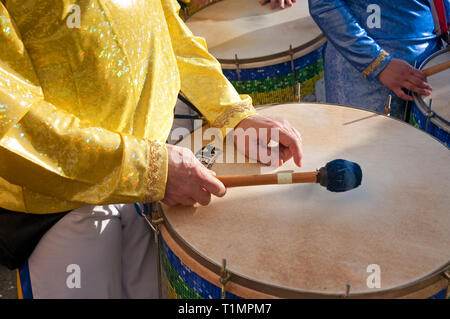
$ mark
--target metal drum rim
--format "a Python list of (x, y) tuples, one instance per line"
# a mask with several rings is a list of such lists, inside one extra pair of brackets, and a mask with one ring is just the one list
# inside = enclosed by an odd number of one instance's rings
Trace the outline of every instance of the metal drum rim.
[[(360, 291), (346, 295), (343, 286), (343, 292), (328, 292), (313, 290), (306, 290), (290, 287), (284, 287), (254, 279), (237, 272), (228, 270), (231, 276), (230, 281), (245, 287), (251, 289), (281, 298), (343, 298), (347, 297), (352, 298), (392, 298), (403, 297), (421, 290), (442, 279), (444, 273), (450, 271), (450, 260), (445, 263), (433, 269), (424, 275), (397, 286), (381, 289)], [(220, 276), (222, 266), (200, 252), (193, 246), (189, 243), (175, 230), (166, 216), (162, 207), (160, 211), (164, 221), (164, 225), (168, 233), (181, 248), (198, 263), (213, 272)], [(361, 107), (350, 106), (338, 104), (305, 102), (306, 103), (293, 103), (272, 104), (261, 107), (271, 107), (279, 105), (288, 105), (309, 104), (332, 105), (365, 111), (369, 114), (373, 115), (382, 116), (399, 122), (409, 128), (416, 129), (425, 134), (427, 133), (399, 119), (389, 117), (383, 114), (368, 110)], [(429, 134), (426, 135), (435, 139), (439, 144), (443, 145), (441, 141)]]
[[(439, 113), (434, 111), (432, 106), (431, 109), (435, 115), (429, 119), (437, 126), (447, 132), (450, 132), (450, 121), (442, 117)], [(425, 102), (422, 96), (414, 92), (413, 91), (413, 96), (417, 106), (422, 113), (422, 114), (426, 114), (427, 110), (428, 110), (428, 106)], [(450, 46), (434, 53), (425, 60), (423, 62), (419, 67), (420, 71), (434, 58), (440, 55), (445, 53), (450, 52)], [(442, 122), (446, 126), (442, 127)]]

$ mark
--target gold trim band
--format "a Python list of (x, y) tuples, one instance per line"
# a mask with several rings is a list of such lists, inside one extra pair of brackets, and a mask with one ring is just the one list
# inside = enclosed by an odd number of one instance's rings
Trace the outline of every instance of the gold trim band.
[(151, 202), (162, 199), (164, 196), (166, 172), (165, 164), (166, 166), (166, 152), (167, 152), (165, 144), (148, 140), (148, 147), (149, 167), (147, 173), (146, 192), (144, 202)]
[(363, 77), (366, 78), (378, 68), (381, 64), (381, 62), (385, 61), (386, 59), (386, 57), (390, 56), (389, 53), (384, 50), (382, 50), (379, 56), (362, 72)]
[(235, 105), (225, 110), (222, 114), (218, 116), (214, 122), (213, 121), (212, 127), (220, 128), (224, 127), (229, 123), (232, 118), (236, 117), (237, 114), (242, 113), (243, 113), (254, 110), (253, 106), (251, 102), (252, 101), (246, 101)]

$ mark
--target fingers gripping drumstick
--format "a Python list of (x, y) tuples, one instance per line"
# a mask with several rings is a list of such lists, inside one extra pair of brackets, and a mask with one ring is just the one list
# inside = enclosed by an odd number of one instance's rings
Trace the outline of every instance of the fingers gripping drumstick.
[(250, 175), (222, 176), (216, 176), (227, 187), (252, 186), (259, 185), (280, 184), (303, 183), (319, 183), (330, 191), (335, 192), (344, 192), (356, 188), (361, 184), (362, 176), (362, 172), (360, 166), (356, 163), (340, 159), (338, 159), (325, 164), (327, 165), (314, 172), (293, 173), (289, 172), (283, 172), (276, 174)]

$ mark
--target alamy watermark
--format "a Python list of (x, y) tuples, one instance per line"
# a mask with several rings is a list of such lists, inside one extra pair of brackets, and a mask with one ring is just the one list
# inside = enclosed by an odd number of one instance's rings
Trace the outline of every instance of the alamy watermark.
[[(377, 264), (371, 264), (366, 267), (366, 272), (371, 274), (366, 278), (366, 284), (369, 289), (381, 289), (381, 267)], [(66, 282), (66, 286), (70, 289), (81, 288), (81, 267), (77, 264), (71, 264), (66, 267), (66, 271), (69, 275), (67, 277)]]
[(68, 11), (68, 15), (66, 20), (66, 24), (68, 28), (81, 28), (81, 9), (79, 5), (75, 4), (74, 4), (69, 7)]
[(71, 264), (66, 267), (66, 272), (69, 273), (66, 280), (66, 285), (69, 289), (80, 288), (81, 288), (81, 267), (77, 264)]
[(367, 8), (367, 13), (371, 13), (370, 14), (367, 19), (366, 23), (368, 28), (373, 29), (373, 28), (377, 28), (377, 29), (381, 28), (381, 9), (379, 5), (375, 4), (369, 4)]
[(381, 288), (381, 267), (377, 264), (369, 264), (366, 270), (368, 274), (369, 272), (370, 274), (367, 278), (366, 283), (368, 288), (373, 289), (377, 289)]

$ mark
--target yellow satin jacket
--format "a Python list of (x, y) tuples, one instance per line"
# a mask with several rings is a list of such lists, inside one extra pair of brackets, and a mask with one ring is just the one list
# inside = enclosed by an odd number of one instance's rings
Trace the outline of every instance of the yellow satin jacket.
[(0, 207), (11, 210), (32, 213), (51, 213), (69, 210), (87, 204), (130, 203), (140, 201), (153, 201), (163, 199), (167, 174), (167, 151), (165, 143), (172, 125), (174, 106), (180, 89), (199, 109), (211, 125), (223, 129), (235, 127), (242, 119), (256, 113), (248, 96), (240, 96), (223, 75), (219, 63), (207, 52), (205, 40), (192, 35), (178, 15), (179, 5), (175, 0), (38, 0), (34, 1), (0, 0)]

